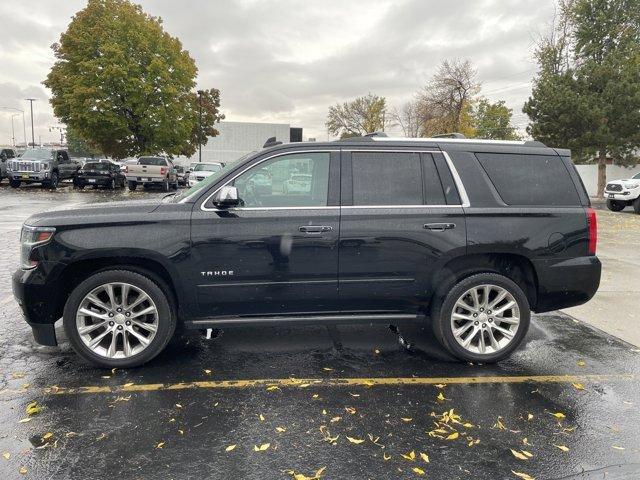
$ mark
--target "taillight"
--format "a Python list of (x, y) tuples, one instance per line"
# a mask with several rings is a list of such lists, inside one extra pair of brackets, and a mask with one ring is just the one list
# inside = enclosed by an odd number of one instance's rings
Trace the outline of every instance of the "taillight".
[(596, 212), (593, 208), (589, 207), (587, 209), (588, 235), (588, 255), (596, 255), (597, 241), (597, 219)]
[(163, 167), (161, 167), (160, 170), (161, 175), (165, 175), (167, 171), (167, 169)]

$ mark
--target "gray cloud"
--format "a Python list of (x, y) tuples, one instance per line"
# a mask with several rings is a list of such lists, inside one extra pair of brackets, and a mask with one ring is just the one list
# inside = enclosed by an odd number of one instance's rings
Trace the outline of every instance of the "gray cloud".
[[(532, 52), (534, 35), (546, 28), (553, 14), (554, 0), (539, 3), (526, 0), (473, 0), (450, 2), (430, 0), (325, 0), (321, 2), (301, 2), (293, 0), (218, 0), (214, 2), (158, 0), (141, 2), (148, 13), (162, 17), (167, 32), (179, 37), (199, 66), (199, 87), (220, 87), (226, 119), (288, 122), (305, 127), (307, 135), (326, 139), (324, 120), (329, 106), (369, 92), (386, 96), (391, 106), (402, 104), (428, 80), (441, 60), (448, 58), (469, 58), (477, 67), (483, 89), (492, 100), (504, 99), (517, 114), (530, 91), (528, 82), (535, 71)], [(0, 45), (0, 105), (11, 103), (25, 106), (21, 100), (27, 91), (37, 91), (39, 96), (47, 95), (40, 84), (53, 61), (49, 47), (66, 27), (71, 17), (84, 3), (79, 1), (59, 3), (37, 0), (25, 5), (22, 1), (5, 0), (0, 8), (2, 18), (14, 18), (9, 41)], [(50, 116), (42, 121), (51, 123), (50, 111), (43, 100), (37, 107)], [(0, 135), (6, 134), (4, 117), (0, 114)], [(520, 114), (516, 122), (525, 122)]]

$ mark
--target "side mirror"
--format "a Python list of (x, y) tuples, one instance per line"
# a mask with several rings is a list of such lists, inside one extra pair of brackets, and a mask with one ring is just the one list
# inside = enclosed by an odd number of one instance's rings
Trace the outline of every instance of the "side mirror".
[(216, 195), (213, 202), (216, 207), (223, 208), (231, 208), (239, 205), (240, 201), (238, 195), (238, 189), (234, 186), (226, 185), (221, 188)]

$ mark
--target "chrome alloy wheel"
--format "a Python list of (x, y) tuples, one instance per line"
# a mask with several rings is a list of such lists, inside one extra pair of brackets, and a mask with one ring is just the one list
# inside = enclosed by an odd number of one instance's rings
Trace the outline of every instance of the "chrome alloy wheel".
[(149, 295), (141, 289), (128, 283), (106, 283), (94, 289), (86, 295), (80, 303), (76, 315), (76, 327), (81, 340), (94, 354), (107, 358), (128, 358), (138, 354), (147, 348), (155, 336), (158, 328), (159, 320), (158, 309)]
[(512, 294), (501, 286), (486, 284), (473, 287), (461, 295), (455, 303), (451, 317), (451, 326), (454, 338), (467, 351), (478, 354), (492, 354), (504, 349), (514, 338), (520, 324), (520, 311), (517, 302)]

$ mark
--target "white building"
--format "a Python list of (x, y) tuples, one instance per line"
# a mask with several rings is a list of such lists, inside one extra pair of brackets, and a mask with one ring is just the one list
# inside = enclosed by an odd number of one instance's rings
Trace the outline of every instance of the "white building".
[[(209, 137), (206, 145), (202, 145), (202, 162), (210, 161), (230, 163), (251, 152), (262, 149), (268, 138), (275, 137), (277, 141), (281, 141), (285, 143), (297, 141), (302, 141), (302, 128), (291, 128), (289, 124), (241, 122), (230, 122), (224, 121), (214, 126), (220, 134), (215, 137)], [(197, 150), (192, 157), (175, 157), (176, 163), (185, 165), (193, 162), (197, 162), (199, 157)]]

